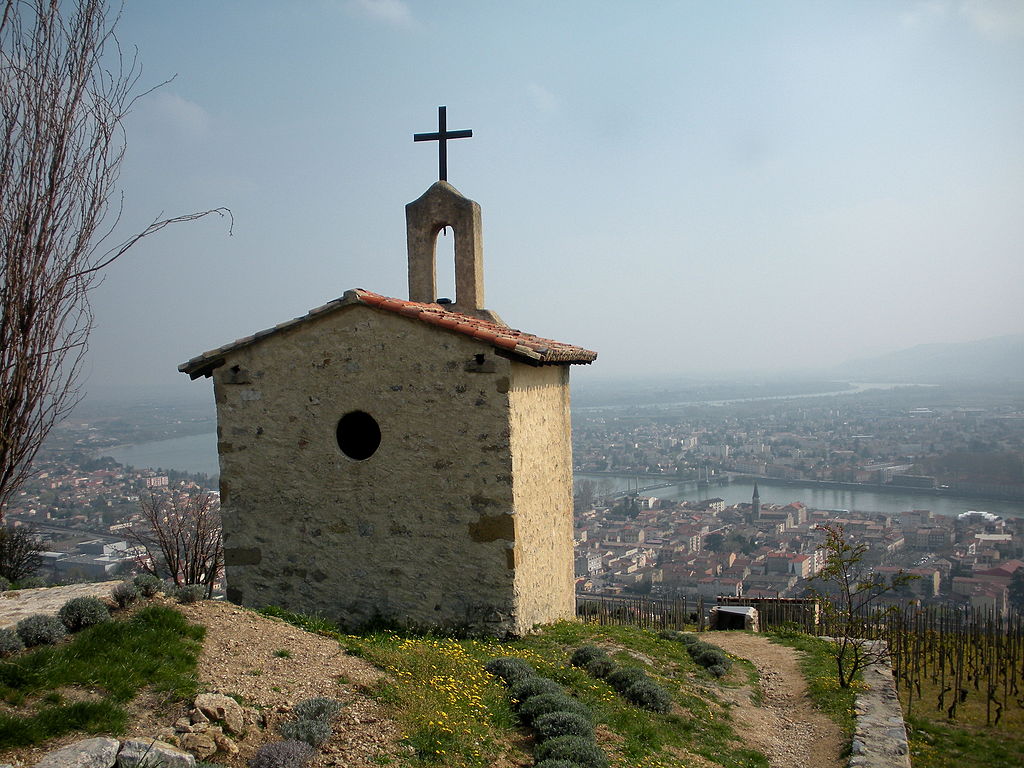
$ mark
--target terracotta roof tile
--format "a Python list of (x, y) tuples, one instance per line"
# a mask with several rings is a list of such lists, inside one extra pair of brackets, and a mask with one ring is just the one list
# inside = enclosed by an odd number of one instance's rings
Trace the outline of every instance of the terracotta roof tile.
[(580, 347), (536, 336), (490, 321), (452, 311), (439, 304), (415, 302), (385, 296), (361, 289), (346, 291), (344, 296), (309, 311), (306, 315), (284, 322), (203, 354), (180, 365), (178, 369), (194, 378), (209, 374), (220, 364), (225, 354), (257, 342), (266, 337), (351, 305), (359, 304), (394, 313), (470, 337), (504, 350), (534, 364), (588, 364), (596, 359), (597, 353)]

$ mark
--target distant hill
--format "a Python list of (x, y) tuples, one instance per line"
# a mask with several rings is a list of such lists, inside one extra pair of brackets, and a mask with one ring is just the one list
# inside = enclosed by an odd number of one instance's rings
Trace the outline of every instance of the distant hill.
[(926, 383), (987, 380), (992, 381), (1024, 380), (1024, 333), (961, 343), (941, 343), (921, 345), (875, 357), (858, 359), (843, 364), (834, 369), (835, 375), (854, 379), (874, 381)]

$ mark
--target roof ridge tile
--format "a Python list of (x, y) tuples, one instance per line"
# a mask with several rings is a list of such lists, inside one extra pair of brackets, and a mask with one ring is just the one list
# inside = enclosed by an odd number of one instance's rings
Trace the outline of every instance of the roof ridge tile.
[(312, 319), (357, 303), (372, 308), (391, 312), (473, 338), (522, 357), (534, 364), (589, 364), (596, 359), (597, 353), (580, 347), (537, 336), (478, 317), (456, 312), (438, 304), (410, 301), (386, 296), (358, 288), (346, 292), (343, 296), (311, 309), (307, 314), (283, 322), (204, 353), (180, 365), (179, 370), (195, 378), (210, 373), (228, 352), (253, 344), (266, 337), (295, 327)]

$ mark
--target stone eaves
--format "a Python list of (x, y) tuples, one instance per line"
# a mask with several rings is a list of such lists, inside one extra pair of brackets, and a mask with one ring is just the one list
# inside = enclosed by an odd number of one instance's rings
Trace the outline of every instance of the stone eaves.
[(206, 352), (178, 366), (179, 371), (189, 374), (192, 379), (209, 375), (224, 362), (224, 355), (254, 344), (268, 337), (356, 304), (402, 315), (437, 327), (443, 330), (468, 336), (488, 344), (508, 356), (534, 365), (557, 364), (589, 364), (596, 359), (597, 353), (580, 347), (522, 332), (494, 322), (445, 309), (441, 304), (417, 302), (388, 297), (361, 289), (352, 289), (340, 297), (310, 311), (304, 315), (260, 331), (221, 347)]

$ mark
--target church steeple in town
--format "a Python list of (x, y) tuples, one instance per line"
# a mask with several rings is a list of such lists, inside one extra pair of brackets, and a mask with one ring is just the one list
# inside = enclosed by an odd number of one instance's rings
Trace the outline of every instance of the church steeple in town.
[(760, 510), (760, 499), (757, 481), (755, 480), (752, 499), (752, 513), (755, 520), (759, 518)]

